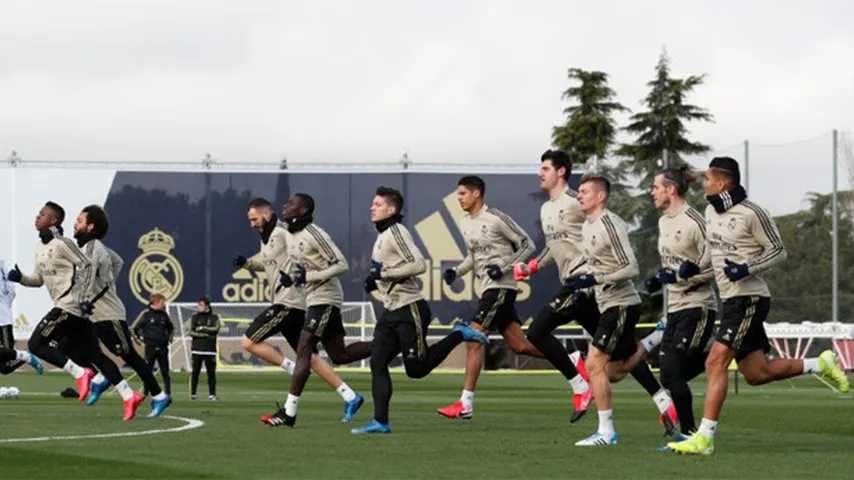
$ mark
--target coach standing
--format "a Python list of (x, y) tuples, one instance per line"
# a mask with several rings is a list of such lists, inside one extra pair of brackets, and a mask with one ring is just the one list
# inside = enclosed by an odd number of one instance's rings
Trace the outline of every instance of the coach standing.
[(131, 329), (134, 335), (142, 340), (145, 347), (145, 359), (151, 369), (157, 361), (163, 380), (163, 391), (171, 397), (171, 384), (169, 358), (169, 346), (173, 340), (174, 327), (165, 309), (165, 296), (156, 293), (151, 295), (148, 309), (141, 314), (134, 323)]

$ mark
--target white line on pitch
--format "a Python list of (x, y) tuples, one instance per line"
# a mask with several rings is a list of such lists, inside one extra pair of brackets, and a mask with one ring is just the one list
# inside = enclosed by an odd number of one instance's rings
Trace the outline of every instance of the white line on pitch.
[(87, 439), (104, 438), (127, 437), (149, 435), (165, 433), (173, 433), (195, 429), (203, 426), (204, 422), (200, 420), (190, 418), (170, 416), (165, 415), (161, 418), (175, 419), (186, 423), (179, 427), (167, 429), (157, 429), (140, 431), (81, 435), (59, 436), (32, 437), (24, 438), (0, 439), (0, 443), (13, 443), (40, 442), (56, 440), (66, 440)]

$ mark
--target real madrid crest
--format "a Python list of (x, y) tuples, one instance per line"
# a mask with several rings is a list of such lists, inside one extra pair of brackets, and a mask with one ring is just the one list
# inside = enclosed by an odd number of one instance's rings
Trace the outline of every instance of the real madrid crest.
[(181, 265), (171, 252), (175, 246), (174, 238), (156, 227), (139, 238), (138, 247), (142, 252), (132, 265), (129, 274), (129, 284), (134, 296), (144, 304), (148, 303), (150, 295), (156, 293), (162, 294), (168, 303), (175, 300), (182, 290), (184, 277)]

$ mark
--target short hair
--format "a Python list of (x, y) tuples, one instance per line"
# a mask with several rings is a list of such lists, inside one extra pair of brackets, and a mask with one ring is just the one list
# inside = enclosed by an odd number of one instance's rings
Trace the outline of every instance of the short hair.
[(211, 301), (209, 297), (207, 296), (201, 296), (203, 297), (199, 298), (198, 302), (204, 303), (209, 309), (211, 305)]
[(690, 168), (686, 165), (681, 167), (665, 169), (661, 174), (663, 179), (666, 184), (675, 185), (677, 193), (680, 197), (686, 194), (690, 186), (690, 184), (696, 181), (696, 177), (690, 172)]
[(599, 185), (606, 193), (606, 197), (610, 197), (611, 185), (609, 180), (605, 177), (600, 175), (592, 174), (585, 174), (581, 179), (580, 184), (591, 183), (595, 183)]
[(258, 197), (251, 200), (248, 204), (247, 209), (260, 208), (268, 208), (273, 209), (272, 204), (265, 198)]
[(92, 204), (83, 208), (82, 212), (86, 214), (87, 224), (92, 224), (94, 227), (92, 233), (95, 238), (102, 239), (106, 236), (109, 226), (108, 218), (106, 212), (100, 206)]
[(154, 293), (150, 295), (149, 303), (155, 303), (156, 301), (160, 301), (165, 303), (166, 299), (166, 298), (163, 294), (159, 293)]
[(58, 224), (63, 224), (65, 217), (65, 211), (63, 207), (56, 203), (52, 201), (47, 201), (44, 206), (52, 210), (58, 221)]
[(396, 209), (396, 213), (400, 214), (402, 210), (404, 203), (404, 199), (400, 191), (390, 187), (381, 186), (376, 189), (375, 195), (383, 197), (387, 202), (393, 205)]
[(740, 169), (737, 161), (730, 157), (714, 157), (709, 165), (709, 169), (717, 174), (722, 176), (729, 180), (730, 184), (740, 184)]
[(476, 189), (480, 192), (482, 199), (485, 195), (485, 182), (479, 176), (469, 175), (470, 176), (465, 176), (459, 179), (458, 186), (464, 186), (470, 189)]
[(300, 199), (307, 210), (306, 214), (313, 214), (315, 207), (315, 203), (313, 197), (308, 194), (304, 193), (297, 193), (292, 196)]
[(549, 149), (544, 152), (541, 157), (541, 163), (549, 159), (556, 171), (560, 168), (565, 168), (565, 172), (564, 176), (565, 180), (569, 181), (572, 171), (572, 163), (568, 154), (562, 150), (553, 150)]

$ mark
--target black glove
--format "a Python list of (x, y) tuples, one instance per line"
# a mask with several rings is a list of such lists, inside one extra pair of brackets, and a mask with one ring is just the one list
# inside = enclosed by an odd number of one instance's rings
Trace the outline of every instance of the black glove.
[(39, 237), (44, 245), (54, 239), (56, 232), (54, 227), (48, 227), (50, 228), (40, 230), (38, 231)]
[(365, 279), (364, 284), (364, 288), (365, 292), (369, 294), (374, 291), (379, 289), (375, 279), (373, 277), (369, 276)]
[(728, 259), (725, 259), (725, 264), (724, 273), (729, 279), (731, 281), (735, 282), (740, 280), (749, 275), (749, 270), (748, 265), (744, 264), (735, 263)]
[(456, 279), (457, 275), (457, 274), (456, 270), (452, 269), (446, 269), (443, 273), (443, 278), (445, 282), (449, 286), (453, 284)]
[(579, 275), (571, 276), (566, 280), (565, 285), (567, 287), (572, 291), (575, 291), (591, 287), (597, 284), (595, 277), (591, 274), (581, 274)]
[(371, 260), (369, 271), (369, 278), (374, 280), (378, 280), (382, 278), (381, 275), (383, 265), (382, 263)]
[(679, 268), (679, 276), (684, 279), (690, 278), (700, 273), (700, 269), (698, 265), (693, 262), (689, 261), (684, 261)]
[(286, 288), (290, 287), (294, 284), (294, 280), (285, 272), (280, 270), (279, 273), (280, 274), (279, 281), (279, 288)]
[(240, 255), (233, 257), (233, 266), (237, 268), (242, 268), (247, 262), (248, 261), (246, 257), (241, 255)]
[(662, 287), (662, 283), (656, 276), (652, 276), (654, 277), (647, 278), (644, 282), (645, 287), (647, 292), (651, 294), (659, 291)]
[(305, 285), (307, 281), (306, 276), (307, 276), (305, 267), (301, 265), (297, 264), (294, 269), (293, 278), (294, 285), (298, 287)]
[(492, 264), (486, 266), (486, 272), (490, 279), (494, 280), (498, 280), (503, 277), (503, 273), (498, 265)]
[(92, 302), (88, 301), (84, 301), (79, 304), (79, 307), (84, 316), (88, 316), (92, 314), (95, 308), (94, 304)]
[(661, 284), (671, 284), (677, 282), (677, 277), (676, 272), (672, 269), (664, 267), (657, 270), (655, 277)]
[(19, 268), (17, 264), (16, 264), (13, 270), (9, 271), (6, 276), (6, 279), (11, 282), (20, 283), (22, 279), (22, 273)]

